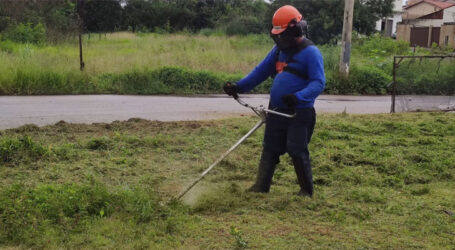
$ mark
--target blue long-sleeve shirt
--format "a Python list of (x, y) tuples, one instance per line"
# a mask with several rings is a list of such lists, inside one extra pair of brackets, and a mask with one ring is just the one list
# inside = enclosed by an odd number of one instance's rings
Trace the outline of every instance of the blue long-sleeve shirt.
[[(285, 62), (293, 58), (292, 62), (288, 63), (289, 66), (308, 76), (307, 80), (294, 74), (284, 71), (275, 76), (270, 92), (270, 100), (272, 108), (287, 108), (286, 104), (282, 103), (281, 97), (288, 94), (294, 94), (298, 100), (297, 109), (304, 108), (313, 107), (316, 98), (321, 94), (325, 87), (325, 80), (323, 59), (318, 47), (311, 45), (295, 54), (280, 51), (278, 61)], [(276, 61), (277, 49), (276, 45), (268, 54), (263, 61), (256, 66), (251, 72), (237, 83), (242, 93), (251, 91), (255, 87), (264, 81), (276, 72)]]

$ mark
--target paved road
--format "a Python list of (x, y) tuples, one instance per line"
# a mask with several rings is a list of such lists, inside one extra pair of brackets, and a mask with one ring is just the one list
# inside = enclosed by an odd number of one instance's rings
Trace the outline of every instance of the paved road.
[[(224, 95), (216, 95), (192, 97), (160, 96), (99, 95), (98, 95), (72, 95), (67, 96), (0, 96), (0, 129), (12, 128), (31, 123), (41, 126), (55, 123), (61, 120), (74, 123), (111, 122), (115, 120), (126, 120), (133, 117), (137, 117), (152, 120), (168, 121), (185, 120), (204, 120), (225, 117), (237, 117), (242, 114), (252, 114), (251, 110), (240, 105), (234, 100)], [(386, 113), (390, 111), (391, 98), (387, 96), (336, 96), (324, 95), (319, 97), (316, 103), (317, 112), (341, 113), (345, 110), (349, 113)], [(268, 95), (244, 95), (244, 100), (253, 105), (268, 105)]]

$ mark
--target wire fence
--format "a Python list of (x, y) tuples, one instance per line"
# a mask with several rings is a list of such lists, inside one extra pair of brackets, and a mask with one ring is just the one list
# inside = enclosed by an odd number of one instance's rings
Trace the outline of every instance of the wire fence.
[(455, 55), (437, 55), (433, 56), (395, 56), (393, 63), (392, 100), (391, 112), (433, 111), (455, 111)]

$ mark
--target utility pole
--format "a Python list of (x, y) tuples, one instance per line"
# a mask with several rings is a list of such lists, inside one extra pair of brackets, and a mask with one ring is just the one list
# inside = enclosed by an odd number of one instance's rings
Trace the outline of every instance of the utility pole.
[(354, 0), (345, 0), (345, 9), (344, 14), (343, 25), (341, 49), (340, 63), (339, 68), (340, 74), (345, 77), (349, 77), (350, 58), (351, 50), (352, 30), (353, 20), (354, 4)]

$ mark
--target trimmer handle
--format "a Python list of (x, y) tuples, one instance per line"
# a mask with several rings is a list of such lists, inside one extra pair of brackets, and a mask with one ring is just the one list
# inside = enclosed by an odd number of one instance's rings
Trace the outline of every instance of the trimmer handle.
[(254, 107), (245, 102), (236, 94), (231, 96), (241, 105), (251, 109), (260, 117), (263, 119), (265, 119), (266, 114), (268, 113), (277, 115), (289, 118), (294, 118), (296, 115), (296, 113), (292, 114), (288, 114), (264, 108), (262, 105), (258, 107)]

